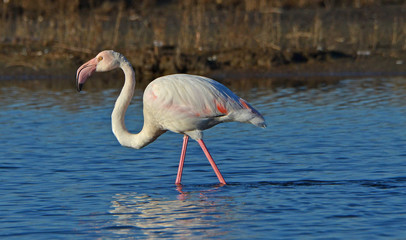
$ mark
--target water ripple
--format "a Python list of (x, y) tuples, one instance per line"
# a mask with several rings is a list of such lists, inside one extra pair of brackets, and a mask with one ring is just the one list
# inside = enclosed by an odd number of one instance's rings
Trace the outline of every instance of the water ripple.
[[(349, 237), (357, 239), (402, 239), (406, 234), (406, 214), (404, 197), (406, 193), (406, 107), (406, 78), (368, 78), (364, 79), (345, 79), (332, 85), (321, 85), (317, 87), (233, 89), (263, 113), (268, 122), (268, 128), (261, 129), (245, 124), (230, 123), (217, 126), (205, 132), (205, 141), (229, 185), (221, 186), (197, 143), (190, 141), (181, 187), (174, 186), (182, 142), (182, 135), (166, 133), (146, 148), (139, 150), (124, 148), (118, 144), (110, 130), (110, 116), (118, 89), (98, 90), (78, 95), (74, 89), (54, 90), (16, 86), (0, 87), (0, 144), (2, 148), (0, 152), (0, 213), (0, 238), (33, 239), (135, 239), (141, 238), (198, 239), (307, 239), (345, 239)], [(142, 128), (142, 91), (138, 90), (126, 118), (127, 127), (134, 132)]]

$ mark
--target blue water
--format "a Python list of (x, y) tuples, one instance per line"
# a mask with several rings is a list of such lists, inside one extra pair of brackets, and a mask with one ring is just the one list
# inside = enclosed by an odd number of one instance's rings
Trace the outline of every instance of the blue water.
[[(174, 185), (183, 136), (168, 132), (146, 148), (139, 150), (120, 147), (110, 130), (110, 115), (118, 89), (91, 89), (79, 94), (72, 88), (50, 88), (8, 84), (0, 87), (0, 239), (7, 239), (285, 239), (406, 239), (406, 78), (344, 79), (335, 84), (322, 84), (317, 87), (258, 87), (250, 89), (232, 89), (262, 112), (268, 123), (268, 128), (262, 129), (247, 124), (233, 123), (219, 125), (205, 132), (205, 142), (229, 185), (221, 186), (197, 143), (191, 141), (188, 149), (181, 189)], [(138, 90), (126, 118), (127, 128), (134, 132), (141, 128), (142, 121), (140, 97), (143, 91)]]

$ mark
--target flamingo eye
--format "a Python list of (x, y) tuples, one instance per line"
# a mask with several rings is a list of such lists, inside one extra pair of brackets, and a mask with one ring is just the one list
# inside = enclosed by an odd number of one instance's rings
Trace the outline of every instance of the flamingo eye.
[(100, 56), (97, 58), (98, 62), (99, 62), (103, 60), (103, 58), (104, 57)]

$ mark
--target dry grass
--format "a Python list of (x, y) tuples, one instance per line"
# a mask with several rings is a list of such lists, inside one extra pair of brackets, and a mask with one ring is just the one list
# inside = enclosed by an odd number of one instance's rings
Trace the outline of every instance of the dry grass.
[[(386, 1), (362, 0), (353, 1), (311, 0), (281, 0), (277, 1), (255, 0), (212, 0), (200, 1), (196, 0), (174, 1), (170, 3), (159, 3), (159, 1), (100, 1), (58, 0), (53, 1), (39, 0), (3, 0), (0, 4), (0, 54), (8, 56), (38, 56), (45, 62), (39, 61), (31, 64), (33, 69), (46, 67), (52, 57), (67, 57), (71, 60), (79, 62), (103, 49), (115, 49), (124, 53), (130, 57), (142, 73), (146, 71), (161, 73), (168, 71), (204, 71), (208, 68), (217, 68), (221, 62), (222, 66), (271, 68), (273, 63), (272, 54), (283, 52), (285, 56), (293, 52), (341, 51), (350, 54), (355, 54), (360, 51), (377, 51), (381, 49), (395, 49), (406, 50), (406, 18), (401, 10), (403, 4), (387, 7), (390, 12), (386, 14), (382, 13), (379, 8), (373, 8)], [(204, 67), (198, 67), (202, 62)]]

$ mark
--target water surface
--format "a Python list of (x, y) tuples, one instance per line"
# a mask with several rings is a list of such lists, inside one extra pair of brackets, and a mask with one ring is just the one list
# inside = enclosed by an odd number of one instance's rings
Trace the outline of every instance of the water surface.
[[(267, 120), (268, 128), (262, 129), (247, 124), (233, 123), (219, 125), (205, 132), (205, 141), (229, 185), (221, 186), (197, 143), (191, 141), (188, 148), (181, 188), (174, 185), (183, 136), (168, 132), (142, 150), (120, 147), (110, 130), (110, 114), (119, 89), (113, 88), (87, 88), (87, 92), (78, 94), (73, 88), (44, 87), (39, 83), (0, 85), (0, 239), (137, 239), (141, 238), (198, 239), (349, 239), (404, 239), (406, 235), (406, 78), (342, 79), (334, 84), (322, 84), (318, 86), (280, 87), (269, 84), (255, 84), (250, 88), (230, 88), (258, 109)], [(142, 126), (141, 103), (142, 89), (137, 91), (126, 117), (127, 128), (136, 133)]]

